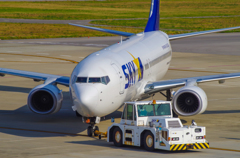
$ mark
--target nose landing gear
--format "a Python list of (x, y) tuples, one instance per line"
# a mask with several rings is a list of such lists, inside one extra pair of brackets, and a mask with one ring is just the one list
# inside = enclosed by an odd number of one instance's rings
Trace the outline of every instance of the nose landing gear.
[(92, 137), (94, 134), (94, 136), (98, 136), (99, 128), (99, 127), (94, 125), (97, 123), (100, 123), (100, 117), (92, 117), (88, 118), (86, 117), (82, 117), (83, 122), (89, 124), (90, 124), (87, 129), (87, 132), (88, 136)]
[(88, 125), (87, 132), (88, 136), (91, 137), (94, 135), (95, 136), (97, 136), (98, 130), (99, 132), (99, 127), (98, 126), (90, 125), (89, 127)]

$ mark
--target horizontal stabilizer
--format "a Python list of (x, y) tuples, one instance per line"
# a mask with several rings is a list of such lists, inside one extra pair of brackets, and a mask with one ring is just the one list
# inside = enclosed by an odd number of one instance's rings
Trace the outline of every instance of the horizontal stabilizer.
[(83, 25), (81, 25), (69, 23), (71, 25), (80, 27), (94, 30), (108, 33), (127, 37), (134, 35), (135, 34), (131, 33), (119, 31), (112, 30), (100, 28), (87, 26)]
[(206, 34), (219, 32), (231, 30), (236, 29), (240, 29), (240, 26), (236, 27), (234, 27), (219, 29), (204, 31), (196, 32), (181, 34), (173, 35), (169, 35), (169, 40), (172, 40), (184, 38), (195, 36), (202, 35)]

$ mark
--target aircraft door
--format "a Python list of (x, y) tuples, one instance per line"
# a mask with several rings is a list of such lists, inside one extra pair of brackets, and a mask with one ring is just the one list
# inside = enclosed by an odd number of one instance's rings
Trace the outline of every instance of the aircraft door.
[(124, 94), (124, 77), (122, 72), (118, 66), (114, 63), (111, 64), (112, 66), (115, 70), (119, 77), (120, 91), (119, 92), (120, 94)]

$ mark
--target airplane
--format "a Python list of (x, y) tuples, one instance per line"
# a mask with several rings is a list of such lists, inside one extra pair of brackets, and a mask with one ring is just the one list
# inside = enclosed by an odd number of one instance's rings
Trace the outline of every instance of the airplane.
[[(62, 92), (57, 86), (57, 84), (68, 86), (71, 99), (73, 104), (72, 108), (78, 116), (82, 116), (83, 122), (89, 124), (87, 131), (88, 135), (92, 136), (94, 132), (98, 127), (94, 125), (100, 122), (100, 118), (114, 112), (122, 106), (124, 102), (140, 100), (151, 97), (156, 93), (166, 91), (166, 95), (167, 100), (172, 100), (173, 106), (173, 111), (176, 116), (190, 116), (203, 113), (207, 107), (207, 94), (197, 85), (200, 83), (214, 81), (218, 81), (222, 84), (226, 79), (239, 78), (240, 73), (236, 73), (213, 75), (167, 80), (161, 80), (167, 72), (171, 62), (172, 52), (170, 41), (194, 36), (236, 29), (240, 29), (240, 26), (227, 28), (173, 35), (169, 35), (159, 30), (159, 4), (160, 0), (152, 0), (148, 21), (144, 31), (136, 34), (100, 28), (74, 24), (69, 24), (76, 26), (127, 37), (119, 42), (89, 55), (76, 65), (70, 77), (11, 69), (0, 68), (0, 76), (4, 76), (5, 74), (34, 79), (34, 81), (45, 81), (44, 84), (39, 85), (32, 89), (28, 95), (27, 104), (31, 111), (38, 114), (44, 115), (56, 113), (60, 110), (63, 98)], [(173, 94), (171, 92), (172, 88), (182, 87), (178, 91)]]

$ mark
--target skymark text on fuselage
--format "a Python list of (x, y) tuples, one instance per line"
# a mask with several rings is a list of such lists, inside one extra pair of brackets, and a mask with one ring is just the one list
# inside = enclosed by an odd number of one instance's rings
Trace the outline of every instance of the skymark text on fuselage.
[(136, 83), (136, 74), (138, 75), (137, 80), (138, 82), (142, 80), (143, 78), (143, 73), (144, 71), (141, 59), (138, 57), (139, 58), (135, 58), (132, 54), (128, 52), (133, 58), (134, 60), (123, 65), (122, 64), (122, 69), (125, 76), (125, 78), (127, 81), (127, 83), (125, 85), (125, 89), (129, 88), (130, 87)]

